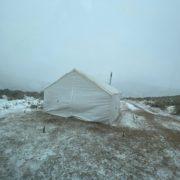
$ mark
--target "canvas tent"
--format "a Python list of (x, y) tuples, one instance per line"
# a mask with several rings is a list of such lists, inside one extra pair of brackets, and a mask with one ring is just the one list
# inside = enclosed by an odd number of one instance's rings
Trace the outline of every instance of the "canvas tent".
[(51, 114), (58, 115), (64, 117), (76, 117), (85, 120), (90, 121), (94, 121), (98, 122), (115, 120), (119, 116), (120, 100), (120, 96), (119, 91), (112, 87), (107, 84), (103, 84), (98, 82), (91, 77), (79, 71), (79, 70), (74, 69), (66, 74), (49, 86), (44, 90), (44, 110)]

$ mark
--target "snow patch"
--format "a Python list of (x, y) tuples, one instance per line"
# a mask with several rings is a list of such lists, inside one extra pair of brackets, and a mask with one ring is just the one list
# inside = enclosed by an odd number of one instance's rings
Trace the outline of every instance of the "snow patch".
[(136, 111), (140, 109), (134, 105), (133, 104), (126, 101), (120, 101), (120, 107), (121, 111), (126, 110)]
[(171, 158), (174, 162), (174, 164), (178, 167), (180, 167), (180, 151), (178, 150), (172, 149), (174, 148), (169, 148), (171, 149), (166, 149), (165, 152), (170, 158), (171, 156)]
[(168, 106), (167, 109), (168, 113), (171, 114), (175, 114), (176, 112), (176, 107), (174, 106)]
[(27, 112), (31, 111), (31, 107), (33, 106), (38, 108), (42, 106), (43, 101), (38, 99), (36, 99), (32, 97), (24, 97), (24, 99), (12, 100), (8, 101), (8, 99), (6, 98), (0, 99), (0, 118), (6, 117), (8, 114), (13, 113), (23, 112)]
[(126, 157), (126, 155), (124, 154), (116, 154), (115, 156), (119, 159), (120, 159), (124, 160)]
[(180, 131), (180, 123), (178, 122), (161, 122), (162, 126), (164, 126), (166, 128), (174, 130)]
[(148, 126), (147, 122), (146, 122), (144, 117), (142, 116), (138, 116), (132, 113), (128, 113), (130, 112), (123, 114), (121, 120), (121, 124), (122, 126), (136, 129), (143, 129), (148, 127)]
[(126, 103), (126, 104), (129, 110), (136, 111), (140, 109), (138, 108), (132, 104), (127, 102)]
[(47, 149), (45, 152), (44, 151), (40, 157), (40, 160), (45, 160), (50, 156), (56, 155), (51, 149)]
[(157, 176), (161, 179), (171, 179), (173, 174), (172, 175), (172, 171), (167, 168), (159, 168), (157, 171)]
[[(140, 101), (142, 102), (137, 101), (133, 101), (132, 104), (136, 105), (135, 106), (140, 108), (141, 109), (142, 109), (147, 112), (154, 115), (159, 115), (163, 116), (172, 117), (172, 114), (169, 112), (170, 111), (174, 110), (173, 109), (173, 106), (170, 107), (170, 109), (165, 111), (166, 110), (162, 110), (159, 108), (151, 107), (151, 106), (146, 104), (145, 105), (146, 101)], [(131, 104), (131, 101), (130, 102)]]

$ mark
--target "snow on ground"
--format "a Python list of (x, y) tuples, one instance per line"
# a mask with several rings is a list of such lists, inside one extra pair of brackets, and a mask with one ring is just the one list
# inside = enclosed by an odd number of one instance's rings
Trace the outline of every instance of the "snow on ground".
[(134, 105), (127, 102), (126, 103), (126, 104), (129, 110), (135, 111), (140, 109), (134, 106)]
[(112, 123), (113, 126), (119, 126), (131, 128), (136, 129), (153, 129), (148, 123), (146, 119), (143, 115), (137, 114), (141, 109), (137, 107), (130, 102), (124, 100), (123, 102), (123, 99), (120, 103), (120, 108), (121, 114), (119, 118), (119, 119)]
[(131, 103), (127, 101), (123, 100), (121, 100), (120, 103), (120, 107), (121, 111), (126, 110), (134, 111), (138, 111), (140, 109)]
[[(162, 179), (179, 179), (180, 173), (180, 147), (178, 143), (179, 132), (173, 132), (173, 138), (169, 139), (171, 136), (171, 130), (166, 133), (161, 131), (161, 129), (156, 132), (147, 130), (121, 127), (113, 127), (99, 123), (85, 122), (73, 118), (65, 119), (60, 117), (54, 116), (38, 111), (33, 112), (14, 114), (14, 116), (8, 116), (0, 121), (0, 156), (1, 160), (0, 167), (0, 179), (88, 179)], [(46, 126), (46, 134), (41, 130)], [(124, 131), (124, 137), (122, 133)]]
[(137, 129), (149, 129), (149, 126), (147, 122), (146, 121), (145, 117), (136, 115), (132, 113), (128, 112), (129, 113), (121, 113), (123, 114), (120, 119), (120, 125), (124, 127), (127, 127)]
[(147, 112), (152, 114), (157, 115), (159, 114), (161, 110), (158, 108), (153, 108), (150, 106), (145, 104), (145, 102), (141, 101), (142, 102), (138, 101), (131, 101), (128, 103), (131, 103), (135, 105), (137, 106), (135, 107), (140, 107), (138, 108), (142, 109)]
[(170, 114), (174, 114), (176, 111), (176, 107), (174, 106), (168, 106), (167, 108), (167, 112)]
[(121, 101), (120, 107), (121, 111), (121, 115), (119, 119), (111, 124), (114, 126), (119, 126), (131, 128), (135, 129), (139, 129), (154, 130), (154, 128), (152, 125), (153, 123), (157, 123), (161, 125), (163, 127), (169, 129), (180, 131), (180, 123), (178, 117), (170, 114), (168, 112), (160, 110), (157, 108), (152, 108), (142, 102), (136, 101), (127, 101), (123, 100), (125, 101)]
[(25, 112), (32, 111), (30, 110), (34, 107), (37, 107), (38, 108), (42, 106), (42, 100), (36, 99), (32, 97), (26, 97), (28, 96), (24, 97), (24, 99), (12, 100), (7, 100), (7, 98), (1, 99), (0, 100), (0, 118), (6, 117), (7, 115), (11, 113)]
[[(179, 144), (180, 130), (180, 125), (178, 121), (172, 118), (154, 114), (144, 105), (140, 107), (136, 102), (125, 101), (121, 101), (121, 115), (116, 121), (109, 125), (101, 124), (103, 123), (84, 122), (73, 118), (65, 119), (60, 117), (49, 115), (40, 111), (31, 111), (31, 106), (34, 105), (38, 107), (42, 106), (42, 101), (29, 97), (23, 98), (25, 99), (9, 101), (6, 99), (0, 99), (0, 114), (5, 116), (0, 121), (0, 179), (30, 179), (33, 177), (36, 179), (112, 179), (178, 179), (180, 176), (180, 148)], [(45, 127), (45, 133), (43, 133), (43, 127)]]
[(149, 104), (148, 106), (145, 102), (147, 101), (136, 101), (128, 100), (128, 103), (133, 105), (137, 108), (142, 109), (147, 112), (155, 115), (159, 115), (169, 117), (175, 117), (175, 118), (180, 120), (180, 116), (174, 115), (173, 115), (170, 113), (174, 110), (174, 106), (171, 106), (166, 109), (167, 110), (162, 110), (159, 108), (151, 107)]
[(154, 120), (163, 127), (169, 129), (177, 131), (180, 131), (180, 123), (178, 119), (166, 117), (163, 116), (163, 118), (159, 116), (155, 116)]
[(169, 129), (180, 131), (180, 123), (178, 122), (172, 122), (168, 121), (170, 122), (164, 122), (161, 124), (165, 127)]

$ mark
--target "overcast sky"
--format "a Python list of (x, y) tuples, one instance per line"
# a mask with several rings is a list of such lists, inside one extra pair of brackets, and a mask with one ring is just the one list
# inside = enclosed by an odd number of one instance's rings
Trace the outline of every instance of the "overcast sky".
[(32, 90), (39, 90), (73, 68), (78, 68), (85, 72), (93, 75), (100, 80), (107, 81), (110, 72), (113, 71), (113, 83), (120, 88), (122, 82), (132, 82), (168, 88), (180, 89), (180, 0), (81, 0), (32, 0), (28, 1), (22, 0), (0, 0), (0, 88), (8, 88)]

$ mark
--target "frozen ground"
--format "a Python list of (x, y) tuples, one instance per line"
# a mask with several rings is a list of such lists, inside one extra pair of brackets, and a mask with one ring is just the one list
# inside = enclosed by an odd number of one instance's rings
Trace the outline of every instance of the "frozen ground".
[[(60, 117), (49, 115), (39, 110), (29, 111), (31, 112), (12, 113), (0, 119), (0, 179), (91, 179), (180, 179), (180, 122), (174, 118), (153, 114), (146, 111), (130, 102), (123, 101), (121, 104), (121, 117), (110, 125), (96, 123), (84, 122), (73, 118), (65, 119)], [(45, 133), (42, 132), (45, 125)]]

